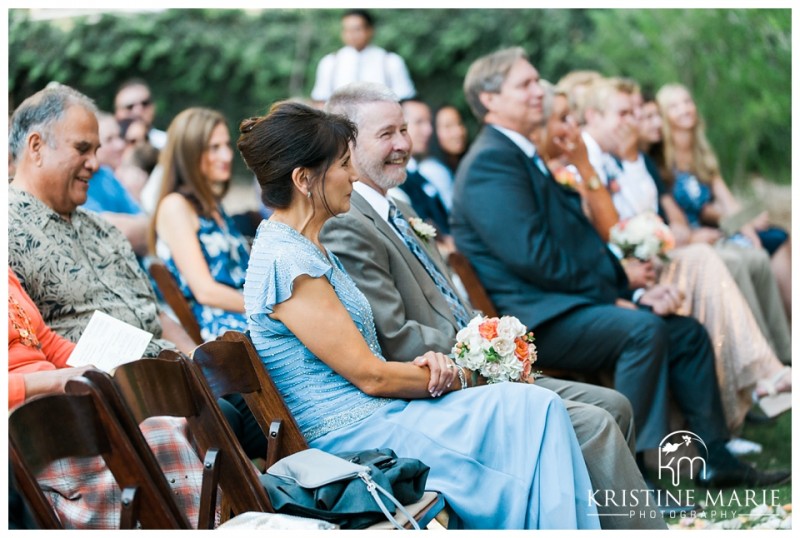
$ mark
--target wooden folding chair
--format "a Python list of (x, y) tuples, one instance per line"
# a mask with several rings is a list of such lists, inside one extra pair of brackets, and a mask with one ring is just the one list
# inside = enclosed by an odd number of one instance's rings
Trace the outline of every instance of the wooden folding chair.
[(181, 291), (178, 284), (164, 263), (159, 259), (151, 256), (148, 260), (148, 271), (155, 282), (165, 301), (177, 317), (180, 323), (196, 344), (199, 344), (203, 342), (199, 325), (186, 298)]
[[(216, 340), (199, 345), (193, 352), (192, 359), (195, 366), (206, 380), (215, 399), (235, 392), (241, 394), (267, 437), (267, 467), (285, 456), (309, 448), (305, 438), (247, 335), (237, 331), (228, 331)], [(443, 497), (438, 492), (427, 491), (418, 502), (406, 507), (422, 528), (445, 509)], [(387, 521), (370, 528), (393, 528)], [(398, 512), (398, 520), (410, 528), (410, 524)], [(446, 523), (446, 513), (437, 518)]]
[[(151, 452), (139, 428), (139, 424), (147, 418), (155, 416), (170, 416), (186, 418), (204, 465), (198, 529), (210, 529), (214, 527), (218, 487), (222, 492), (223, 505), (229, 507), (234, 514), (249, 512), (274, 512), (267, 495), (258, 478), (257, 471), (243, 451), (207, 386), (197, 373), (190, 371), (191, 361), (177, 352), (165, 351), (157, 359), (142, 359), (119, 366), (112, 377), (102, 372), (87, 372), (87, 376), (94, 382), (121, 417), (120, 422), (128, 433), (140, 453)], [(150, 467), (158, 465), (151, 453), (149, 460)], [(228, 513), (222, 513), (224, 522)]]
[(162, 474), (153, 475), (141, 459), (113, 411), (106, 404), (94, 386), (86, 378), (78, 377), (68, 382), (66, 394), (53, 394), (38, 396), (14, 409), (9, 416), (9, 452), (19, 489), (33, 513), (40, 528), (51, 529), (64, 528), (35, 478), (48, 464), (66, 457), (79, 458), (102, 457), (121, 489), (120, 528), (127, 529), (135, 528), (137, 524), (146, 529), (172, 529), (189, 528), (189, 524), (169, 495), (163, 495), (169, 489)]
[(450, 267), (458, 276), (462, 282), (467, 292), (469, 300), (473, 307), (479, 310), (487, 317), (498, 317), (498, 313), (468, 259), (461, 253), (457, 251), (453, 251), (448, 255), (447, 262)]
[[(499, 317), (499, 314), (468, 259), (461, 252), (455, 251), (449, 254), (447, 263), (461, 280), (467, 292), (470, 303), (488, 317)], [(607, 372), (592, 373), (553, 368), (543, 368), (542, 373), (551, 377), (600, 385), (613, 388), (613, 376), (609, 376)]]
[(283, 457), (308, 448), (306, 441), (268, 372), (261, 362), (247, 335), (237, 331), (228, 331), (216, 340), (202, 344), (193, 351), (192, 358), (195, 364), (199, 367), (215, 398), (219, 398), (232, 394), (240, 393), (267, 438), (266, 466), (269, 467)]

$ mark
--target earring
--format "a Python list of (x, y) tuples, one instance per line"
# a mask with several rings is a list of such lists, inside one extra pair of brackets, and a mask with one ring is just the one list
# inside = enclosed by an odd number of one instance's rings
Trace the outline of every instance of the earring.
[(312, 193), (310, 190), (307, 194), (307, 198), (310, 200), (312, 197)]

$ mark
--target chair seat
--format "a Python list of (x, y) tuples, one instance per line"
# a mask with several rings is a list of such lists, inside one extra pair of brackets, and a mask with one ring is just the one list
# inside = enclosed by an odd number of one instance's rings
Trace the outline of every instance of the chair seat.
[[(417, 503), (405, 505), (405, 508), (419, 524), (420, 528), (425, 528), (445, 507), (444, 497), (439, 493), (435, 491), (426, 491)], [(394, 530), (395, 528), (391, 522), (387, 520), (375, 524), (369, 527), (370, 530)], [(409, 529), (408, 520), (404, 514), (398, 510), (394, 516), (397, 522)]]
[(232, 518), (218, 526), (216, 530), (263, 530), (267, 529), (276, 530), (337, 530), (340, 526), (321, 520), (282, 514), (257, 512), (251, 511), (242, 513)]

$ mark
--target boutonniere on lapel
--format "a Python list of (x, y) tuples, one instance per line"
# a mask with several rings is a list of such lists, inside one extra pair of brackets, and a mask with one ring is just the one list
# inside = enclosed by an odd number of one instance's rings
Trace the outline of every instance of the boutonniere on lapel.
[(621, 188), (619, 184), (618, 177), (622, 174), (622, 170), (614, 158), (609, 155), (605, 162), (603, 167), (607, 178), (608, 178), (607, 185), (607, 189), (612, 195), (620, 192)]
[(577, 187), (578, 181), (576, 175), (572, 171), (565, 167), (561, 167), (553, 172), (553, 176), (557, 183), (574, 191)]
[(436, 229), (431, 225), (425, 222), (421, 218), (415, 217), (410, 217), (408, 221), (412, 229), (417, 236), (424, 241), (435, 238), (436, 234)]

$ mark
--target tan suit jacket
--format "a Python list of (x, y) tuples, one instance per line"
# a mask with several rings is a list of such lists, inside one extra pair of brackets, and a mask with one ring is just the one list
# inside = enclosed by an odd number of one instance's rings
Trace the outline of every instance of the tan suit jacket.
[[(445, 299), (424, 267), (393, 229), (370, 205), (361, 195), (354, 191), (351, 198), (351, 208), (349, 212), (328, 220), (320, 235), (323, 244), (337, 256), (357, 286), (366, 296), (372, 308), (381, 347), (386, 359), (398, 361), (409, 361), (429, 350), (449, 353), (455, 341), (457, 324)], [(419, 241), (451, 284), (448, 268), (432, 240)], [(413, 209), (398, 200), (396, 205), (407, 218), (416, 216)], [(471, 307), (463, 302), (470, 312)]]

